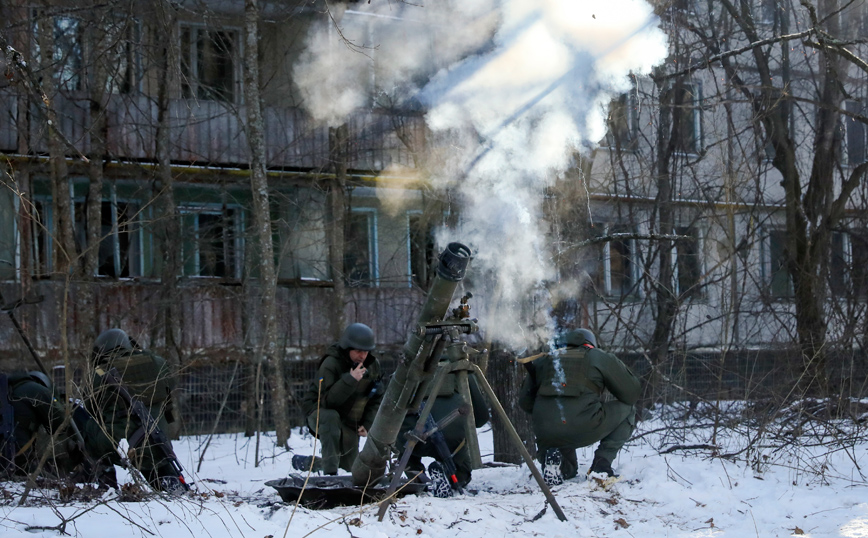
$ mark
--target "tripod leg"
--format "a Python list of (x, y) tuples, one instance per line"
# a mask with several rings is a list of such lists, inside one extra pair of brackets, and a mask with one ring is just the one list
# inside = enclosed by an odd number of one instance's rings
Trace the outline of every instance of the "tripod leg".
[[(398, 466), (393, 471), (392, 481), (387, 489), (385, 498), (380, 503), (378, 513), (378, 521), (382, 521), (388, 507), (393, 501), (392, 496), (397, 489), (403, 474), (417, 441), (415, 440), (409, 440), (405, 446), (404, 452)], [(415, 438), (418, 438), (425, 430), (425, 423), (433, 407), (436, 396), (449, 370), (439, 365), (433, 379), (427, 390), (427, 400), (414, 429)]]
[(478, 469), (482, 467), (481, 457), (478, 439), (476, 433), (475, 420), (467, 370), (462, 369), (457, 371), (457, 379), (459, 392), (466, 404), (470, 406), (470, 412), (464, 419), (464, 424), (465, 438), (472, 469)]
[(498, 413), (507, 429), (509, 436), (521, 454), (547, 500), (551, 505), (560, 521), (566, 521), (567, 519), (543, 478), (540, 472), (497, 398), (493, 390), (490, 386), (479, 367), (471, 364), (477, 376), (477, 381), (489, 397), (489, 401), (493, 409)]

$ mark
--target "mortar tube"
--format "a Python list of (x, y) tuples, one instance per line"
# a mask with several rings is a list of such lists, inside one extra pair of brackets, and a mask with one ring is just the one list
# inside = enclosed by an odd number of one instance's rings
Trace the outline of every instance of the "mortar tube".
[[(414, 330), (408, 338), (403, 348), (403, 359), (399, 364), (388, 386), (363, 448), (352, 467), (352, 481), (357, 486), (366, 486), (384, 475), (391, 448), (395, 443), (402, 423), (408, 411), (409, 402), (401, 403), (401, 396), (408, 382), (409, 372), (415, 368), (421, 372), (423, 368), (422, 363), (428, 358), (419, 352), (427, 338), (430, 342), (433, 337), (425, 337), (422, 331)], [(459, 243), (450, 243), (441, 254), (435, 277), (425, 302), (417, 318), (416, 329), (429, 322), (444, 319), (458, 283), (463, 279), (473, 253), (469, 248)]]

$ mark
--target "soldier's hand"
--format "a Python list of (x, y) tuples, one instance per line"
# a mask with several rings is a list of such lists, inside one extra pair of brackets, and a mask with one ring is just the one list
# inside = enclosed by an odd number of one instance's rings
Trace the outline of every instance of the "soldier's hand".
[(350, 370), (351, 375), (356, 381), (360, 381), (364, 375), (367, 369), (363, 365), (363, 363), (358, 363), (356, 367)]
[(367, 431), (365, 427), (363, 426), (359, 426), (358, 429), (358, 435), (361, 437), (367, 437)]

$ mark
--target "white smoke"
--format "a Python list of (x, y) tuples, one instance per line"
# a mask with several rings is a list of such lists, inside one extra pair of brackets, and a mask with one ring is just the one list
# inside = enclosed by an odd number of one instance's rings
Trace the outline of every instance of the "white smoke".
[[(334, 44), (334, 29), (312, 33), (309, 52), (294, 69), (312, 115), (325, 121), (340, 122), (355, 107), (364, 106), (372, 87), (391, 99), (420, 101), (427, 109), (426, 120), (433, 133), (438, 159), (430, 163), (428, 172), (438, 187), (448, 188), (461, 199), (460, 227), (439, 233), (442, 242), (458, 240), (474, 248), (473, 273), (490, 275), (501, 298), (496, 313), (488, 302), (487, 336), (517, 346), (548, 340), (548, 323), (533, 321), (535, 336), (527, 332), (529, 321), (516, 307), (555, 276), (541, 208), (544, 190), (571, 165), (574, 152), (600, 140), (605, 134), (604, 109), (612, 97), (630, 89), (629, 74), (643, 75), (666, 56), (667, 44), (649, 3), (643, 0), (470, 0), (415, 6), (388, 0), (372, 0), (370, 4), (355, 4), (339, 21), (343, 35), (372, 53), (367, 56)], [(492, 301), (491, 289), (477, 297)]]

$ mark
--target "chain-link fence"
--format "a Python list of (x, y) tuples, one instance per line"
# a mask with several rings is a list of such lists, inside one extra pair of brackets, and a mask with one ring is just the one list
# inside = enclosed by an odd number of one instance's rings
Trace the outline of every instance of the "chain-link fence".
[[(186, 435), (248, 431), (266, 431), (274, 429), (269, 378), (271, 374), (265, 365), (258, 369), (256, 364), (245, 361), (237, 361), (233, 363), (213, 365), (209, 364), (188, 367), (181, 371), (176, 404), (182, 421), (181, 433)], [(300, 405), (301, 394), (314, 380), (320, 359), (284, 361), (283, 367), (288, 397), (286, 404), (289, 411), (290, 427), (302, 426), (305, 420)], [(379, 357), (385, 378), (394, 371), (396, 362), (394, 357), (388, 355)]]

